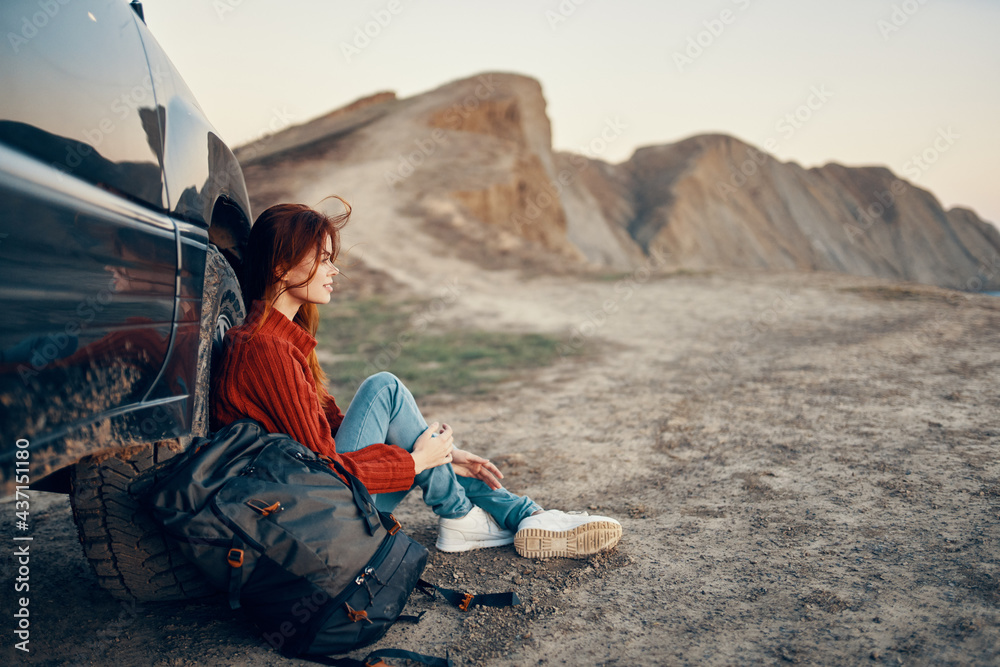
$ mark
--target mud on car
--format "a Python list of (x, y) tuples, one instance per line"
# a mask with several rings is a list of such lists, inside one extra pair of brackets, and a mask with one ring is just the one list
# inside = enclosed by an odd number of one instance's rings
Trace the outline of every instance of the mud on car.
[(32, 489), (68, 493), (85, 554), (102, 586), (121, 599), (166, 600), (201, 596), (212, 592), (200, 574), (166, 543), (134, 497), (198, 436), (206, 435), (210, 368), (226, 328), (243, 321), (244, 307), (237, 278), (252, 218), (242, 170), (145, 24), (141, 4), (117, 0), (77, 3), (6, 0), (0, 4), (0, 23), (7, 38), (0, 49), (0, 358), (0, 496), (13, 495), (15, 471), (25, 474), (24, 458)]

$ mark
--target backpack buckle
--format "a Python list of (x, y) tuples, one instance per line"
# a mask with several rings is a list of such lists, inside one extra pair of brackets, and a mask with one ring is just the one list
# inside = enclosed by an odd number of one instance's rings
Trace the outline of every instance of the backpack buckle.
[(469, 593), (465, 593), (462, 598), (458, 606), (459, 609), (463, 611), (467, 611), (472, 600), (474, 596)]
[(227, 557), (227, 563), (234, 568), (238, 568), (242, 566), (244, 561), (244, 553), (243, 549), (233, 548), (229, 550)]
[(393, 525), (388, 529), (388, 535), (395, 535), (402, 527), (399, 521), (390, 513), (389, 518), (393, 521)]

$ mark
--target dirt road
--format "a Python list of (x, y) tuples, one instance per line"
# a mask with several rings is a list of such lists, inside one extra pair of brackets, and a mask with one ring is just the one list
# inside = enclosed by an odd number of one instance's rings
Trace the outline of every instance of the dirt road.
[[(380, 644), (440, 654), (448, 650), (459, 665), (834, 664), (996, 664), (1000, 657), (1000, 464), (996, 455), (1000, 439), (1000, 299), (838, 276), (812, 275), (653, 276), (641, 269), (609, 280), (498, 275), (484, 282), (458, 275), (463, 295), (441, 315), (444, 323), (557, 332), (590, 351), (501, 386), (485, 398), (437, 396), (424, 406), (429, 418), (451, 422), (464, 446), (504, 464), (508, 487), (553, 508), (586, 509), (620, 518), (626, 533), (617, 551), (589, 561), (519, 559), (512, 547), (449, 555), (433, 550), (427, 577), (440, 584), (483, 592), (516, 590), (525, 603), (514, 609), (461, 611), (413, 595), (409, 609), (428, 612), (419, 626), (396, 626)], [(269, 665), (281, 660), (240, 617), (218, 601), (189, 606), (123, 605), (100, 591), (81, 554), (65, 498), (35, 494), (31, 550), (31, 653), (15, 652), (12, 632), (5, 632), (4, 663), (154, 665)], [(430, 547), (435, 537), (435, 520), (414, 495), (397, 512), (409, 532)], [(9, 539), (2, 558), (3, 582), (13, 582), (16, 570)], [(14, 506), (0, 503), (4, 534), (13, 535)], [(11, 586), (5, 584), (4, 610), (13, 609)]]

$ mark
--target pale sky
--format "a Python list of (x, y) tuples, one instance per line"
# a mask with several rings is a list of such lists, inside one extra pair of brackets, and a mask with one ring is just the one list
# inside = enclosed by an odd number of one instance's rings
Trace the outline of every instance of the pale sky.
[(1000, 187), (996, 165), (1000, 147), (1000, 0), (729, 0), (667, 2), (612, 0), (384, 0), (345, 2), (313, 0), (144, 0), (147, 22), (226, 141), (235, 147), (289, 121), (297, 125), (368, 94), (391, 89), (404, 98), (486, 70), (517, 72), (540, 80), (547, 101), (555, 148), (580, 152), (612, 121), (625, 128), (600, 157), (611, 162), (625, 161), (637, 147), (672, 142), (704, 132), (725, 132), (760, 147), (773, 138), (777, 157), (811, 167), (833, 161), (850, 166), (881, 165), (935, 193), (945, 206), (964, 205), (993, 223), (1000, 223)]

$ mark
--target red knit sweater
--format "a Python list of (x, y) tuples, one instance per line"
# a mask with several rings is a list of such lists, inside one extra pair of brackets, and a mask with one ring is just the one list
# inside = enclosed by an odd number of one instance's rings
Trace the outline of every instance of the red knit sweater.
[(316, 339), (274, 308), (260, 330), (254, 331), (264, 312), (264, 301), (254, 301), (245, 323), (227, 331), (222, 360), (218, 369), (214, 369), (210, 413), (211, 429), (216, 430), (238, 419), (248, 417), (258, 421), (270, 433), (284, 433), (318, 453), (334, 458), (361, 481), (371, 493), (384, 493), (410, 489), (413, 483), (415, 470), (411, 455), (399, 447), (386, 444), (373, 444), (355, 452), (337, 454), (334, 435), (343, 419), (343, 414), (332, 397), (325, 410), (321, 406), (306, 358), (316, 345)]

